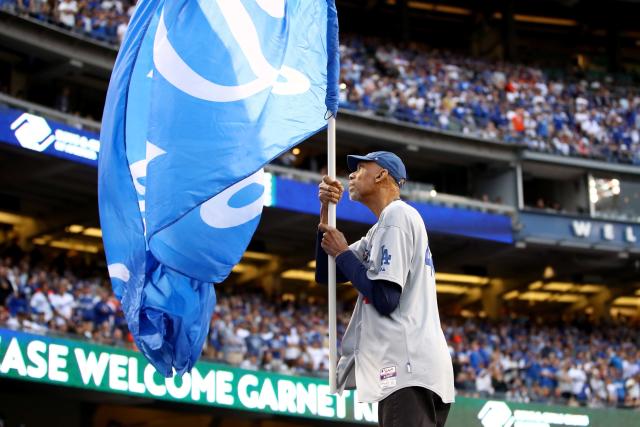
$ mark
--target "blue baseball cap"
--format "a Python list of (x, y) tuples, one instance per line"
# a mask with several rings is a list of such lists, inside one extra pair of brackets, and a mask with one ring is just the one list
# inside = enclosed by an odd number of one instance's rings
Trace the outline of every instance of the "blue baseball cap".
[(383, 168), (388, 170), (389, 174), (395, 179), (399, 186), (401, 186), (407, 178), (406, 168), (401, 159), (396, 154), (386, 151), (375, 151), (367, 154), (363, 156), (359, 155), (348, 155), (347, 158), (348, 169), (352, 172), (356, 170), (359, 162), (374, 162)]

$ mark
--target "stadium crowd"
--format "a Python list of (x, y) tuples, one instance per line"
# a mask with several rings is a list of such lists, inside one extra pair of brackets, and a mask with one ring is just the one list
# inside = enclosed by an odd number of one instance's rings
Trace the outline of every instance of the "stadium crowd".
[(127, 29), (129, 20), (135, 8), (136, 0), (0, 0), (0, 8), (13, 11), (60, 27), (110, 44), (120, 44)]
[[(485, 397), (492, 396), (522, 402), (553, 402), (594, 407), (615, 406), (640, 409), (640, 337), (633, 326), (620, 324), (598, 327), (591, 325), (537, 325), (529, 319), (504, 320), (497, 324), (477, 319), (445, 318), (443, 324), (453, 358), (457, 391), (467, 395)], [(69, 257), (63, 254), (52, 260), (46, 260), (37, 250), (25, 255), (15, 243), (0, 250), (0, 326), (41, 334), (68, 334), (97, 343), (135, 348), (118, 301), (111, 292), (107, 281), (89, 273), (100, 270), (78, 263), (79, 256)], [(326, 376), (328, 368), (327, 322), (324, 305), (287, 298), (270, 298), (258, 291), (229, 293), (224, 286), (217, 290), (218, 299), (203, 357), (252, 370), (263, 370), (281, 373)], [(351, 310), (345, 306), (338, 318), (338, 337), (344, 332)], [(75, 259), (75, 268), (69, 267)]]
[[(609, 77), (597, 80), (578, 79), (564, 73), (555, 78), (540, 68), (521, 65), (489, 61), (454, 55), (412, 44), (403, 46), (376, 39), (343, 36), (341, 40), (341, 108), (408, 122), (427, 127), (510, 144), (518, 144), (534, 150), (570, 156), (580, 156), (640, 165), (640, 94), (637, 88), (618, 85)], [(127, 29), (128, 21), (135, 8), (136, 0), (0, 0), (0, 7), (46, 21), (77, 33), (114, 44), (120, 43)]]
[(640, 164), (640, 94), (636, 88), (617, 86), (611, 81), (592, 81), (571, 79), (566, 75), (555, 79), (539, 68), (463, 57), (427, 49), (416, 44), (400, 47), (374, 39), (343, 37), (341, 43), (342, 107), (438, 129), (506, 143), (524, 145), (531, 149), (564, 155), (592, 157), (610, 161)]

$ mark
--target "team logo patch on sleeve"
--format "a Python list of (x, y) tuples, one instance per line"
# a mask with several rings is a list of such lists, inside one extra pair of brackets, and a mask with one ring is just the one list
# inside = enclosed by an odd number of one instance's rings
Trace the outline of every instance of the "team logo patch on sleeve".
[(396, 366), (392, 366), (388, 367), (381, 368), (379, 377), (381, 389), (395, 387), (397, 383), (397, 373)]
[(381, 249), (381, 254), (380, 271), (386, 271), (384, 266), (386, 265), (390, 265), (390, 261), (392, 257), (387, 248), (383, 245)]
[(425, 265), (431, 267), (432, 273), (434, 270), (434, 265), (432, 255), (429, 247), (427, 245), (427, 250), (425, 254)]

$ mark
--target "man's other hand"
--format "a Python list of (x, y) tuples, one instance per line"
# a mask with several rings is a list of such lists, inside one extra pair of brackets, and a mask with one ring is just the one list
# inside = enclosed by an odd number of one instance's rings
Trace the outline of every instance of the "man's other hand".
[(321, 242), (321, 246), (328, 255), (335, 257), (350, 249), (343, 233), (334, 227), (324, 224), (319, 224), (319, 230), (323, 233)]

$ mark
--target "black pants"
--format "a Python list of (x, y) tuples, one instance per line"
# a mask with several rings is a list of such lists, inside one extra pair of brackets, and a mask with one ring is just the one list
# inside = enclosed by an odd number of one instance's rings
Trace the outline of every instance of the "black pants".
[(379, 402), (378, 411), (379, 427), (444, 427), (451, 405), (450, 403), (443, 403), (440, 397), (433, 392), (425, 388), (419, 387), (409, 387), (398, 390)]

